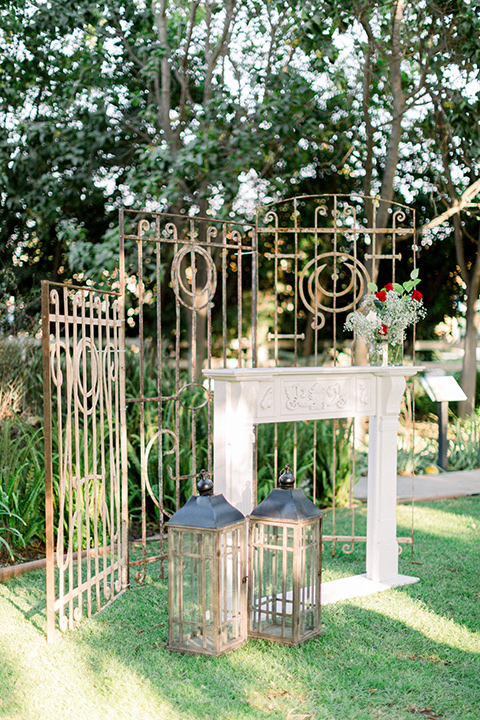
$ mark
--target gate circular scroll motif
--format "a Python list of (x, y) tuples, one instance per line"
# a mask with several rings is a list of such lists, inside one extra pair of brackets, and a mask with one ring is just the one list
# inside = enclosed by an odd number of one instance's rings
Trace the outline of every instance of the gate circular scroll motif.
[[(185, 245), (180, 251), (175, 254), (171, 269), (172, 286), (176, 297), (180, 303), (190, 310), (199, 310), (208, 306), (214, 296), (217, 282), (217, 275), (215, 266), (211, 256), (202, 246)], [(182, 263), (187, 254), (191, 254), (191, 263), (190, 268), (192, 283), (197, 270), (196, 264), (197, 256), (202, 257), (206, 267), (206, 277), (202, 287), (195, 287), (194, 291), (187, 285), (188, 277), (187, 273), (188, 269), (188, 265), (182, 269)], [(188, 303), (185, 297), (191, 299), (192, 304)]]
[[(309, 261), (304, 267), (300, 275), (299, 282), (300, 294), (304, 304), (315, 316), (311, 326), (315, 329), (321, 329), (325, 323), (325, 313), (332, 313), (347, 312), (355, 307), (363, 295), (370, 278), (364, 265), (351, 255), (331, 251), (324, 253)], [(334, 285), (334, 292), (330, 291), (322, 283), (322, 272), (325, 279), (333, 280)], [(322, 302), (322, 298), (335, 298), (335, 306), (326, 305)], [(330, 272), (325, 273), (326, 268), (333, 266)]]
[(187, 410), (198, 410), (207, 405), (212, 395), (210, 391), (202, 385), (198, 383), (188, 383), (181, 388), (178, 394), (178, 400), (180, 405)]

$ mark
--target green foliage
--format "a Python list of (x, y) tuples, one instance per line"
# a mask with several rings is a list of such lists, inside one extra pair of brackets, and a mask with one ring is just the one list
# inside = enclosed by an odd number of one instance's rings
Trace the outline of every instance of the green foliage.
[(12, 553), (12, 548), (31, 545), (36, 541), (43, 540), (45, 536), (44, 503), (44, 459), (43, 430), (34, 428), (18, 420), (5, 422), (0, 428), (0, 529), (5, 547)]
[(480, 467), (480, 413), (478, 410), (472, 416), (460, 419), (452, 415), (449, 420), (448, 437), (448, 467), (450, 471), (467, 470), (471, 470)]
[[(441, 3), (435, 0), (406, 4), (398, 35), (401, 69), (398, 86), (393, 84), (393, 4), (322, 1), (295, 3), (248, 0), (229, 4), (169, 2), (163, 15), (158, 4), (124, 0), (114, 3), (13, 0), (0, 9), (2, 52), (0, 60), (0, 177), (2, 185), (0, 239), (0, 311), (13, 294), (24, 316), (37, 312), (40, 277), (110, 280), (117, 264), (116, 208), (120, 202), (177, 211), (185, 208), (227, 216), (245, 210), (248, 193), (259, 199), (328, 192), (390, 193), (382, 185), (387, 174), (395, 198), (416, 205), (419, 226), (453, 202), (441, 158), (449, 153), (456, 166), (452, 188), (458, 195), (478, 174), (478, 97), (470, 91), (480, 63), (478, 9), (475, 3)], [(450, 236), (442, 230), (420, 238), (422, 272), (432, 280), (424, 293), (429, 315), (420, 332), (430, 334), (446, 313), (457, 314), (464, 291), (453, 282), (459, 274)], [(466, 266), (471, 267), (477, 251), (476, 218), (461, 218)], [(389, 152), (394, 122), (402, 122), (397, 152)], [(391, 108), (399, 90), (406, 100), (396, 117)]]
[(279, 448), (278, 471), (287, 463), (293, 465), (295, 456), (297, 458), (296, 473), (297, 485), (305, 490), (308, 495), (322, 507), (331, 506), (335, 495), (335, 503), (341, 505), (347, 503), (350, 484), (353, 471), (351, 441), (352, 426), (348, 421), (326, 421), (268, 424), (257, 425), (257, 497), (259, 502), (265, 498), (275, 483), (275, 447)]
[[(393, 290), (397, 292), (401, 296), (409, 293), (420, 283), (418, 267), (417, 269), (412, 270), (410, 274), (410, 279), (401, 284), (397, 283), (392, 283)], [(376, 283), (368, 282), (367, 285), (368, 288), (371, 293), (376, 293), (379, 289)]]
[[(208, 409), (205, 403), (205, 394), (201, 387), (195, 386), (188, 391), (188, 402), (178, 403), (174, 400), (166, 401), (163, 406), (161, 420), (162, 436), (151, 444), (148, 459), (149, 480), (152, 484), (152, 491), (157, 498), (162, 490), (166, 510), (170, 513), (175, 512), (178, 503), (183, 504), (191, 494), (195, 480), (194, 476), (203, 468), (208, 468), (207, 446), (208, 428)], [(141, 468), (140, 403), (128, 403), (127, 419), (129, 502), (129, 511), (132, 519), (141, 520)], [(157, 397), (156, 363), (156, 351), (152, 345), (147, 345), (144, 360), (144, 396)], [(139, 355), (135, 352), (127, 350), (126, 397), (138, 397), (140, 382)], [(156, 402), (148, 402), (145, 407), (144, 417), (145, 429), (145, 448), (159, 429), (158, 406)], [(165, 366), (163, 371), (162, 382), (162, 396), (176, 395), (177, 382), (174, 367)], [(158, 510), (147, 493), (146, 507), (149, 518), (158, 520)], [(173, 434), (179, 438), (178, 455), (175, 459)], [(182, 387), (185, 377), (184, 373), (178, 380), (178, 388)], [(183, 479), (176, 483), (174, 478), (177, 474), (176, 462), (178, 462), (178, 475)], [(197, 440), (194, 464), (194, 436)], [(194, 412), (189, 408), (202, 406)], [(159, 454), (162, 461), (159, 468)]]
[(7, 551), (11, 558), (14, 558), (14, 553), (12, 549), (12, 544), (24, 546), (25, 541), (23, 536), (16, 527), (12, 527), (12, 523), (25, 523), (22, 519), (11, 510), (9, 506), (9, 499), (6, 493), (0, 487), (0, 556), (2, 548)]
[(0, 344), (0, 543), (12, 556), (17, 549), (43, 541), (45, 535), (44, 506), (44, 442), (42, 422), (40, 418), (42, 390), (41, 361), (41, 349), (37, 343), (27, 338), (16, 338), (12, 340), (1, 338)]
[(23, 337), (22, 335), (11, 337), (0, 335), (0, 425), (6, 420), (20, 417), (34, 424), (38, 424), (42, 411), (43, 382), (42, 371), (42, 355), (40, 341), (31, 337)]

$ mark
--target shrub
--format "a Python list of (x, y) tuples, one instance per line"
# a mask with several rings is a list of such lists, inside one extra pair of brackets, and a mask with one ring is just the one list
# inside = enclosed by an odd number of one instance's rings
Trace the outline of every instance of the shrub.
[(352, 450), (351, 446), (352, 424), (349, 420), (321, 420), (323, 421), (293, 422), (259, 425), (257, 429), (257, 498), (260, 503), (275, 484), (275, 448), (278, 448), (278, 473), (286, 462), (293, 466), (295, 454), (297, 458), (296, 476), (298, 486), (303, 488), (308, 495), (323, 507), (331, 505), (335, 496), (335, 504), (345, 504), (348, 499), (348, 494), (353, 468)]
[(44, 507), (44, 447), (43, 430), (34, 428), (21, 420), (5, 422), (0, 428), (0, 500), (1, 504), (0, 527), (4, 547), (12, 554), (12, 548), (28, 546), (39, 540), (44, 540), (45, 532)]

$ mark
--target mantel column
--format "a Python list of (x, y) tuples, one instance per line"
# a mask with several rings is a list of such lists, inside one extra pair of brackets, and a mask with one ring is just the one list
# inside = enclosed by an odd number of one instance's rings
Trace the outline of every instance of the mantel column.
[(214, 470), (215, 491), (224, 495), (226, 499), (245, 515), (249, 514), (254, 506), (253, 480), (255, 471), (254, 436), (254, 410), (256, 406), (256, 383), (236, 383), (226, 382), (216, 379), (214, 395), (214, 435), (215, 439)]
[(396, 538), (396, 496), (397, 474), (397, 435), (399, 427), (400, 404), (405, 390), (406, 382), (403, 376), (394, 376), (378, 375), (377, 380), (377, 403), (376, 414), (369, 417), (369, 445), (368, 468), (366, 571), (367, 579), (377, 582), (386, 582), (398, 576), (398, 544)]

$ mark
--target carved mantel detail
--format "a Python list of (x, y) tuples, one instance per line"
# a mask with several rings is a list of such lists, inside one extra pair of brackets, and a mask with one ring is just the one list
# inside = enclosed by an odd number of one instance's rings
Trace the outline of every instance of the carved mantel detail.
[(350, 394), (343, 383), (324, 383), (314, 382), (313, 384), (296, 382), (294, 383), (284, 383), (283, 388), (284, 393), (283, 402), (287, 410), (296, 410), (300, 408), (315, 410), (335, 409), (340, 410), (344, 408), (349, 401)]

